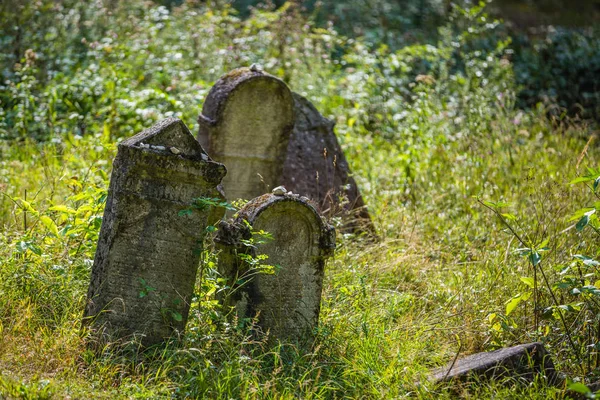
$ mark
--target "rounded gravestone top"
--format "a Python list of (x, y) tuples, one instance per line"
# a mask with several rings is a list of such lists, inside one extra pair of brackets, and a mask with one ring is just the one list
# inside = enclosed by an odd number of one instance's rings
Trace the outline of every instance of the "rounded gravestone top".
[(320, 233), (320, 245), (321, 249), (327, 252), (332, 251), (335, 247), (335, 230), (333, 226), (329, 225), (307, 198), (296, 194), (287, 193), (283, 195), (265, 194), (255, 198), (249, 202), (239, 211), (236, 220), (239, 224), (242, 219), (253, 225), (264, 211), (274, 207), (287, 208), (296, 211), (301, 211), (304, 216), (308, 218), (315, 227)]
[(284, 162), (290, 135), (293, 129), (295, 119), (294, 102), (291, 91), (283, 81), (258, 69), (239, 68), (225, 75), (213, 86), (204, 103), (203, 111), (198, 120), (199, 124), (198, 140), (205, 144), (211, 157), (226, 165), (230, 172), (223, 181), (224, 191), (230, 199), (251, 199), (272, 188), (279, 179)]
[(211, 89), (204, 102), (202, 112), (203, 116), (218, 123), (228, 102), (234, 92), (253, 82), (262, 81), (270, 83), (276, 88), (282, 98), (289, 106), (283, 107), (284, 111), (290, 110), (290, 112), (284, 112), (281, 118), (289, 117), (292, 126), (294, 121), (293, 106), (294, 102), (291, 91), (288, 87), (282, 80), (259, 69), (253, 69), (245, 67), (235, 69), (224, 75), (219, 79)]

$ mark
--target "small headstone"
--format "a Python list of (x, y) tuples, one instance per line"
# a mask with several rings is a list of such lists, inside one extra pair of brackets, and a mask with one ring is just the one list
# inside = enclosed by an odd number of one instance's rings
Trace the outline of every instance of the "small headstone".
[(479, 353), (451, 362), (446, 366), (432, 371), (432, 380), (437, 383), (452, 381), (466, 382), (472, 379), (478, 380), (485, 379), (496, 380), (510, 378), (531, 382), (536, 374), (544, 374), (550, 382), (556, 382), (559, 378), (557, 374), (551, 357), (541, 343), (535, 342), (497, 350), (496, 351)]
[(271, 190), (279, 180), (289, 139), (294, 123), (294, 102), (290, 91), (283, 81), (263, 72), (258, 67), (236, 69), (220, 78), (210, 91), (204, 103), (202, 113), (199, 118), (199, 131), (198, 140), (214, 159), (227, 165), (229, 173), (223, 182), (224, 191), (229, 199), (250, 199)]
[(214, 159), (227, 165), (229, 173), (223, 182), (225, 193), (229, 199), (249, 199), (271, 190), (281, 183), (289, 190), (309, 198), (316, 203), (318, 210), (328, 216), (343, 216), (347, 229), (374, 232), (374, 228), (359, 190), (334, 132), (334, 122), (322, 116), (307, 99), (291, 91), (282, 81), (256, 67), (237, 69), (222, 77), (209, 92), (198, 120), (199, 126), (198, 140)]
[[(228, 299), (228, 304), (234, 305), (239, 318), (254, 318), (258, 313), (258, 325), (263, 332), (269, 332), (270, 338), (289, 342), (304, 343), (311, 335), (318, 322), (325, 262), (332, 254), (335, 247), (335, 230), (324, 221), (307, 199), (294, 194), (283, 193), (279, 194), (266, 194), (252, 200), (238, 213), (238, 217), (230, 223), (222, 222), (216, 239), (221, 249), (219, 264), (222, 274), (228, 278), (230, 286), (234, 288), (233, 295)], [(242, 278), (250, 267), (239, 255), (243, 253), (255, 256), (262, 254), (269, 256), (263, 263), (275, 266), (275, 274), (252, 274), (248, 280)], [(249, 227), (256, 231), (262, 230), (272, 235), (272, 240), (249, 247), (240, 244), (242, 240), (251, 238)]]
[(210, 159), (182, 121), (172, 117), (120, 143), (113, 167), (106, 206), (91, 276), (84, 321), (90, 324), (95, 332), (109, 340), (139, 336), (144, 346), (160, 342), (177, 332), (184, 330), (194, 289), (201, 247), (206, 227), (222, 217), (224, 211), (214, 208), (182, 213), (198, 197), (222, 198), (217, 187), (226, 173), (224, 166)]

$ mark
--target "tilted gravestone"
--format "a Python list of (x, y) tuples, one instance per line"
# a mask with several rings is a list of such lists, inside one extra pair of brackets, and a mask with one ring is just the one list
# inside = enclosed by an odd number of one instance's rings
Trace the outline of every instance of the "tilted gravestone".
[(109, 340), (139, 336), (144, 346), (160, 342), (174, 333), (184, 331), (193, 292), (199, 260), (199, 252), (206, 227), (223, 216), (223, 210), (208, 208), (191, 213), (179, 213), (190, 206), (195, 198), (203, 197), (218, 198), (222, 196), (217, 188), (226, 173), (224, 166), (211, 160), (181, 120), (171, 117), (120, 143), (113, 167), (106, 206), (91, 276), (84, 321), (91, 324), (98, 336), (104, 336)]
[(215, 160), (225, 163), (228, 167), (228, 177), (223, 180), (225, 193), (229, 199), (243, 198), (249, 199), (282, 184), (295, 193), (308, 197), (316, 203), (319, 211), (329, 216), (343, 215), (350, 230), (374, 231), (367, 209), (334, 132), (334, 122), (324, 118), (306, 98), (292, 92), (281, 80), (264, 72), (247, 68), (239, 68), (222, 77), (209, 92), (198, 120), (200, 126), (198, 140)]
[[(227, 300), (229, 305), (235, 306), (239, 318), (254, 318), (258, 313), (258, 325), (263, 332), (269, 332), (270, 338), (297, 343), (305, 343), (318, 323), (325, 261), (332, 254), (335, 247), (335, 230), (326, 223), (306, 198), (294, 194), (274, 192), (279, 194), (267, 194), (254, 199), (239, 211), (237, 218), (230, 223), (222, 222), (216, 240), (220, 249), (219, 267), (233, 289), (233, 293)], [(248, 262), (241, 254), (253, 256), (268, 255), (264, 263), (274, 266), (274, 274), (254, 273), (252, 262)], [(242, 244), (243, 239), (249, 240), (252, 236), (250, 228), (256, 232), (261, 230), (269, 233), (273, 239), (249, 246)]]

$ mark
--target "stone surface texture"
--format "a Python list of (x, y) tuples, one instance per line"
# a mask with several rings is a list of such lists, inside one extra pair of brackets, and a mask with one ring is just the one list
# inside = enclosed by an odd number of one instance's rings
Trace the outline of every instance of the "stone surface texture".
[[(230, 285), (234, 287), (242, 281), (241, 285), (228, 300), (236, 307), (239, 318), (254, 318), (258, 313), (258, 325), (263, 332), (269, 332), (270, 338), (290, 342), (301, 343), (310, 337), (318, 322), (325, 262), (332, 254), (335, 247), (335, 230), (327, 224), (307, 199), (293, 194), (276, 195), (266, 194), (249, 202), (239, 213), (238, 217), (230, 223), (222, 222), (217, 239), (221, 252), (219, 263), (222, 274), (230, 279)], [(249, 266), (238, 256), (242, 253), (255, 255), (264, 254), (268, 256), (264, 263), (275, 266), (275, 274), (256, 274), (248, 280), (242, 278), (249, 270)], [(241, 239), (248, 239), (252, 237), (249, 226), (255, 231), (264, 230), (272, 235), (272, 239), (252, 247), (240, 245)]]
[(223, 197), (217, 187), (227, 172), (223, 165), (212, 161), (183, 123), (178, 119), (170, 118), (120, 143), (113, 167), (105, 211), (92, 271), (84, 322), (89, 323), (98, 336), (111, 340), (139, 336), (143, 344), (148, 345), (160, 342), (177, 332), (184, 331), (199, 263), (199, 252), (206, 226), (215, 223), (223, 214), (222, 210), (214, 209), (194, 212), (189, 215), (179, 215), (180, 211), (189, 207), (195, 197)]
[(307, 197), (316, 202), (319, 210), (328, 217), (341, 216), (345, 219), (347, 228), (357, 228), (362, 230), (375, 232), (368, 212), (355, 180), (351, 175), (350, 168), (335, 134), (334, 127), (334, 122), (322, 116), (310, 101), (298, 94), (293, 93), (296, 120), (288, 146), (280, 183), (292, 191)]
[(556, 381), (558, 377), (551, 357), (541, 343), (535, 342), (489, 352), (478, 353), (458, 360), (432, 372), (432, 378), (435, 382), (454, 381), (466, 382), (471, 379), (487, 379), (516, 378), (530, 382), (534, 379), (535, 374), (545, 374), (550, 381)]
[(229, 199), (250, 199), (269, 191), (278, 184), (284, 161), (289, 139), (294, 123), (294, 104), (291, 92), (284, 82), (259, 70), (252, 71), (248, 68), (241, 68), (232, 71), (218, 80), (209, 93), (204, 103), (202, 113), (199, 119), (199, 141), (214, 159), (227, 165), (229, 173), (223, 181), (224, 190)]
[(282, 81), (262, 71), (241, 68), (233, 71), (221, 78), (209, 92), (200, 115), (198, 140), (214, 159), (227, 165), (229, 173), (224, 180), (225, 195), (231, 200), (239, 198), (250, 199), (283, 184), (288, 190), (310, 198), (324, 216), (344, 216), (347, 228), (374, 232), (370, 217), (334, 131), (334, 122), (322, 116), (316, 108), (305, 98), (290, 91)]

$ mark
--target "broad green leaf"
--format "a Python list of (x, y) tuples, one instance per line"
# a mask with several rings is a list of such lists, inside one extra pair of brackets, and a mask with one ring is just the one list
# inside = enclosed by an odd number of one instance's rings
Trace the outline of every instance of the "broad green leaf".
[(593, 176), (586, 175), (588, 176), (584, 176), (573, 179), (575, 180), (570, 181), (570, 184), (575, 184), (583, 182), (587, 182), (595, 179), (594, 178)]
[(589, 266), (600, 266), (600, 262), (597, 261), (591, 258), (584, 255), (583, 255), (578, 254), (573, 257), (575, 258), (582, 261), (583, 264)]
[(591, 389), (586, 386), (585, 384), (578, 382), (570, 382), (568, 385), (568, 389), (571, 391), (578, 392), (576, 393), (584, 394), (591, 393)]
[(506, 314), (507, 316), (514, 311), (514, 310), (523, 299), (522, 299), (520, 295), (513, 298), (507, 302), (506, 307)]
[(595, 210), (595, 208), (586, 207), (581, 209), (576, 212), (570, 217), (568, 221), (575, 221), (580, 219), (587, 214), (589, 215), (590, 212), (594, 212)]
[(493, 203), (495, 202), (487, 201), (483, 200), (482, 203), (487, 206), (491, 208), (497, 209), (500, 208), (507, 207), (511, 204), (504, 202), (499, 202)]
[(578, 231), (582, 231), (589, 222), (589, 217), (586, 213), (578, 222), (576, 225), (577, 232)]
[(41, 255), (42, 251), (40, 247), (30, 241), (21, 241), (17, 243), (16, 247), (18, 252), (24, 253), (28, 250), (32, 252), (37, 255)]
[(171, 312), (172, 316), (175, 321), (181, 322), (182, 320), (183, 319), (181, 314), (177, 312)]
[(508, 213), (505, 213), (501, 214), (505, 219), (510, 220), (516, 220), (516, 217), (512, 214)]
[(53, 234), (57, 237), (59, 237), (59, 231), (56, 225), (52, 219), (50, 217), (46, 216), (42, 216), (41, 215), (40, 220), (47, 229)]
[(528, 286), (532, 288), (534, 288), (534, 279), (531, 277), (521, 277), (520, 280)]
[(534, 267), (538, 265), (540, 263), (541, 259), (541, 255), (536, 251), (535, 251), (530, 254), (529, 259), (531, 263)]
[(34, 215), (37, 215), (38, 213), (32, 206), (30, 202), (26, 201), (27, 200), (20, 199), (21, 207), (22, 205), (23, 210), (29, 212)]

